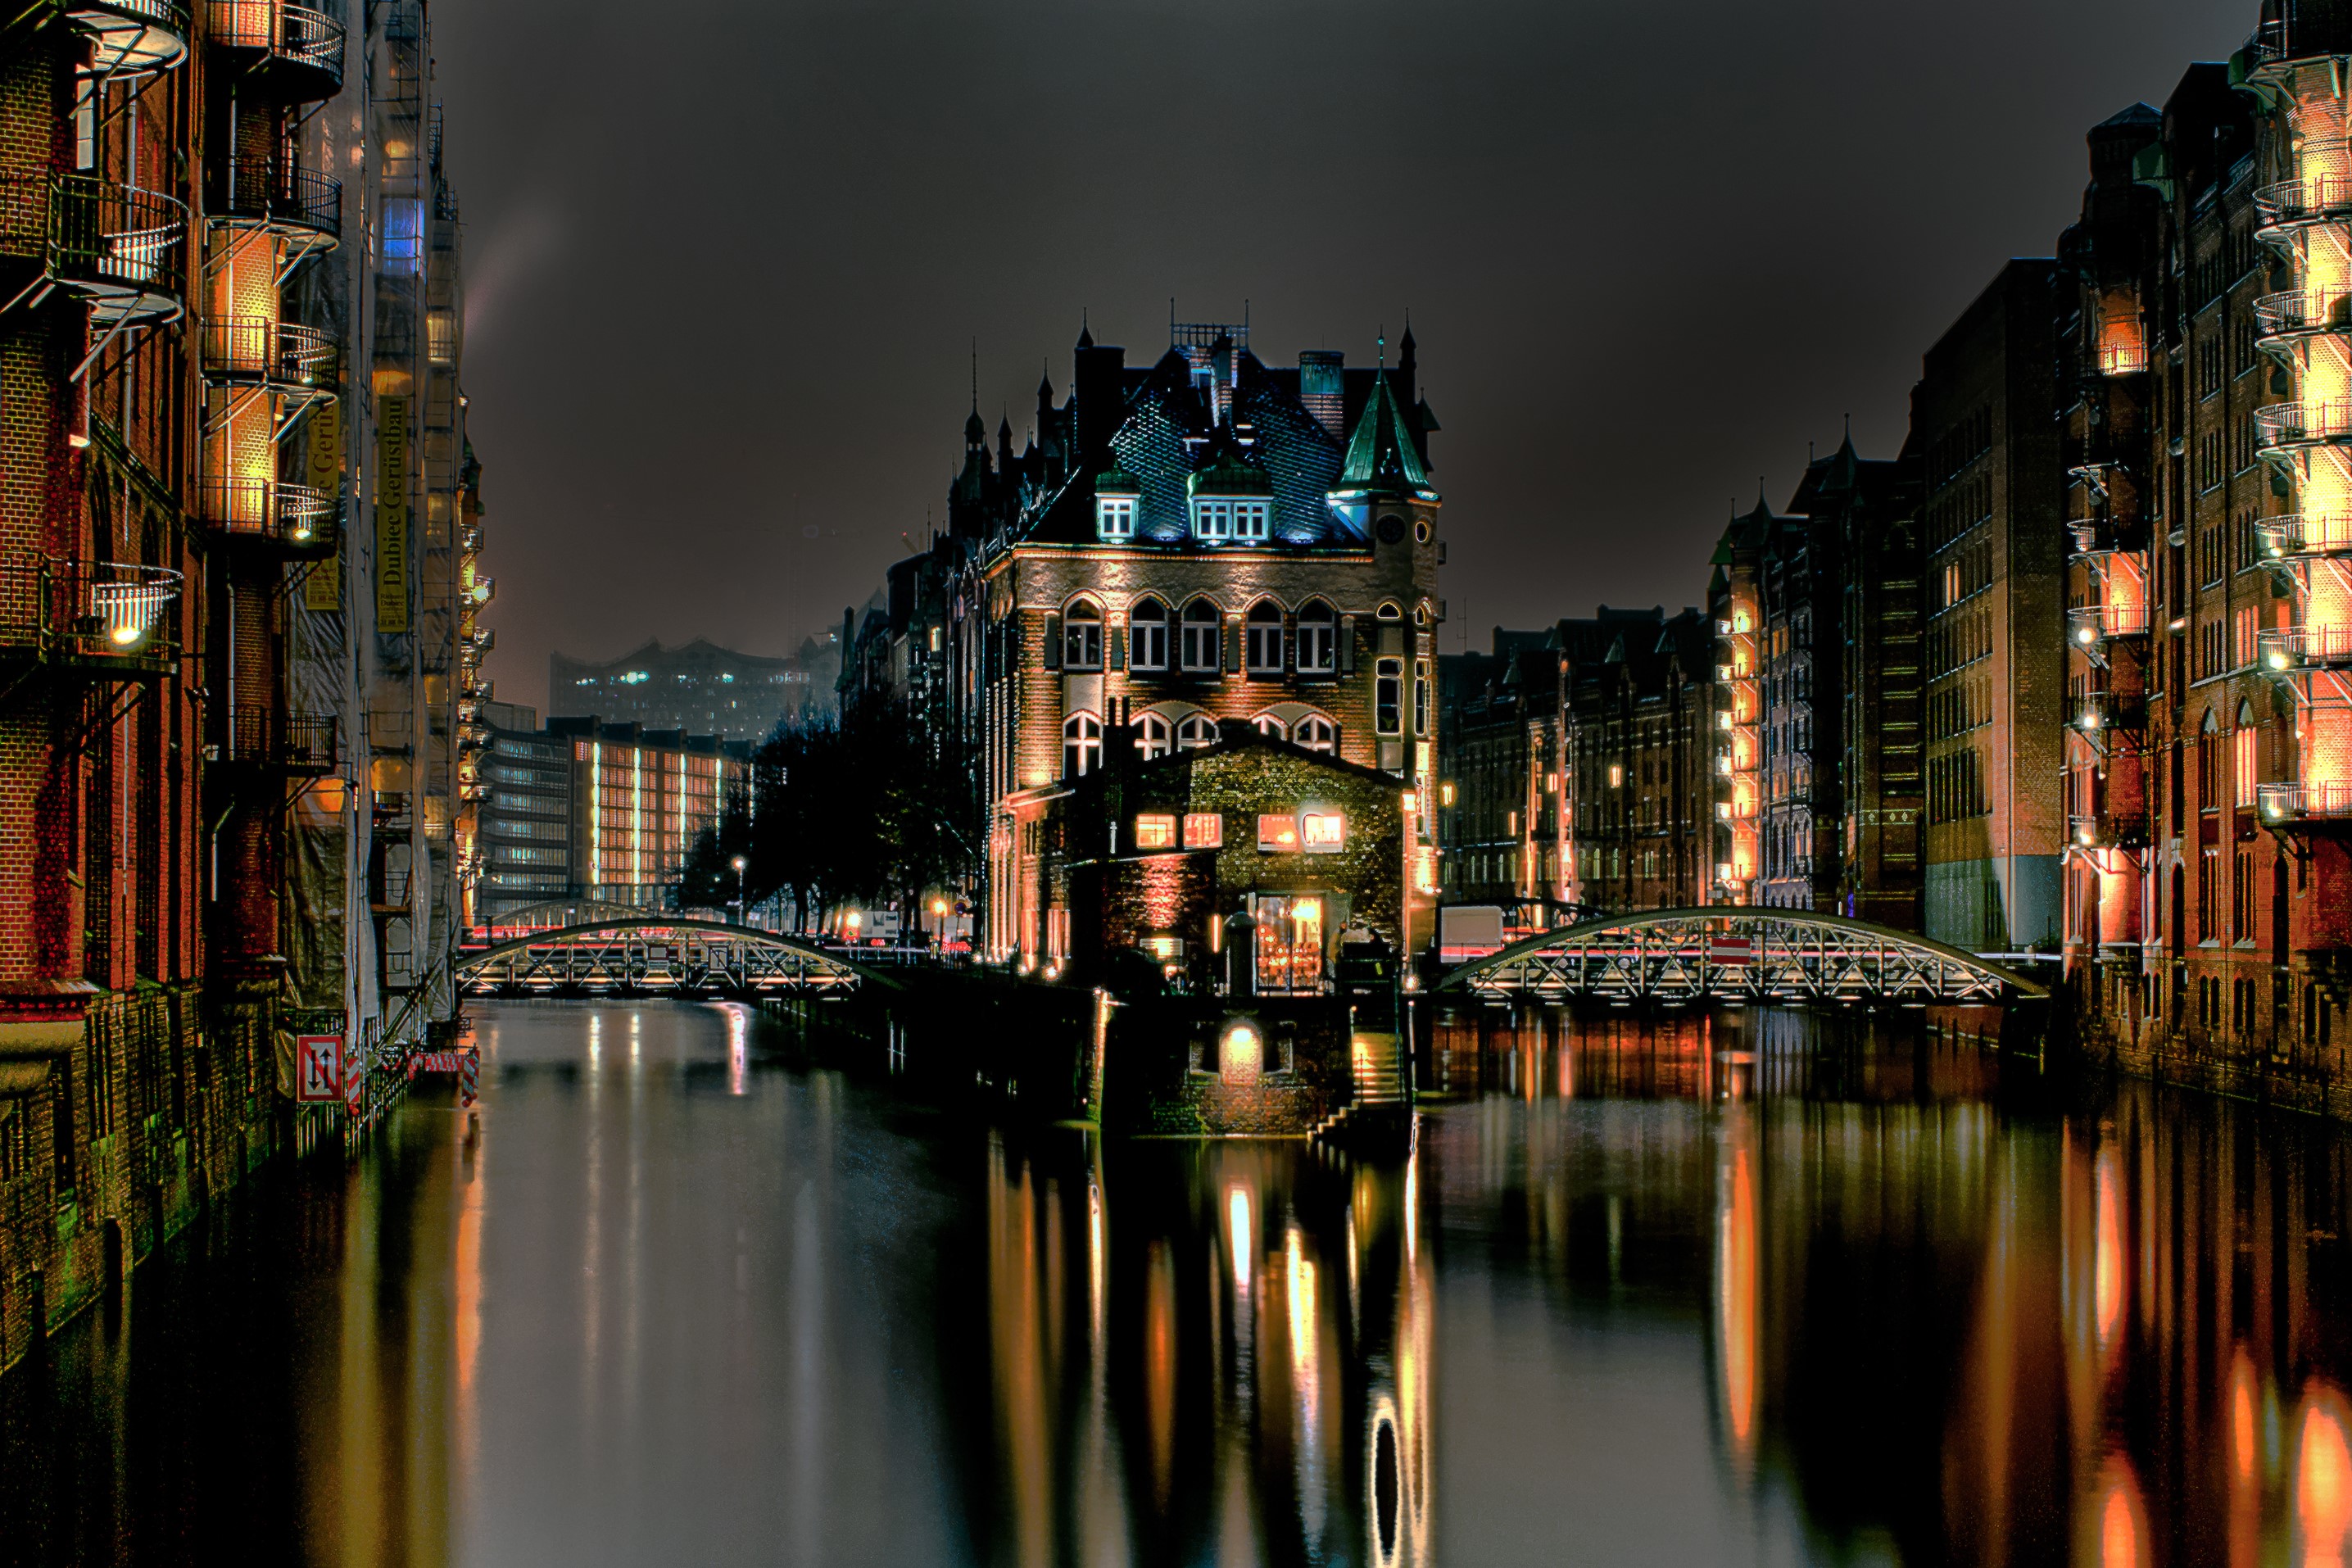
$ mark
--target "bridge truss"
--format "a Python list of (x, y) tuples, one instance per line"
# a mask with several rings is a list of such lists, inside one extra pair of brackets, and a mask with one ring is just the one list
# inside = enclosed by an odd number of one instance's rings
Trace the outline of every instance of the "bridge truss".
[(1972, 953), (1891, 928), (1810, 911), (1741, 907), (1652, 911), (1603, 917), (1528, 939), (1458, 968), (1440, 982), (1440, 989), (1467, 990), (1489, 1000), (1696, 1001), (1987, 1004), (2049, 994), (2045, 985)]
[(461, 950), (457, 974), (467, 994), (517, 995), (664, 995), (719, 998), (850, 992), (867, 983), (898, 990), (902, 982), (835, 951), (786, 934), (671, 915), (638, 911), (593, 919), (593, 922), (534, 930)]

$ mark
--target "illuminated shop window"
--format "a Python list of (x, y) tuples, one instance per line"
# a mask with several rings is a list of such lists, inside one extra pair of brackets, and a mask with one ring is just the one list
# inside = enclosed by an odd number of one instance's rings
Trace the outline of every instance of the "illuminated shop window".
[(1174, 815), (1148, 814), (1139, 816), (1135, 820), (1134, 844), (1137, 849), (1163, 849), (1174, 847), (1178, 842), (1178, 821)]
[(1222, 815), (1214, 813), (1187, 813), (1182, 819), (1182, 847), (1188, 849), (1222, 847)]
[(1345, 847), (1345, 822), (1343, 815), (1328, 812), (1307, 812), (1301, 818), (1303, 847), (1309, 853), (1334, 853)]
[(1257, 831), (1258, 846), (1261, 851), (1297, 851), (1300, 846), (1298, 820), (1287, 815), (1260, 814), (1257, 818)]

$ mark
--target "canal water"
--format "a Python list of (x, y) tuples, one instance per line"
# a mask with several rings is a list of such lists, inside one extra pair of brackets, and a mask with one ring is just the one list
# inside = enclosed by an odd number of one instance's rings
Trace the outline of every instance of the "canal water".
[(286, 1173), (233, 1203), (0, 1384), (0, 1559), (12, 1563), (2340, 1563), (2352, 1529), (2352, 1300), (2345, 1139), (2314, 1122), (2137, 1084), (2063, 1083), (1915, 1013), (1874, 1024), (1789, 1013), (1665, 1017), (1468, 1015), (1439, 1028), (1429, 1112), (1409, 1163), (1365, 1168), (1289, 1143), (1094, 1142), (1078, 1129), (1013, 1130), (894, 1096), (887, 1079), (811, 1068), (783, 1029), (737, 1007), (479, 1004), (484, 1097), (473, 1115), (420, 1095), (359, 1163)]

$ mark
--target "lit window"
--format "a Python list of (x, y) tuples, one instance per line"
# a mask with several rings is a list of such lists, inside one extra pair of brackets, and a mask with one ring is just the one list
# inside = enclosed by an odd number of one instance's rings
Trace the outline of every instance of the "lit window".
[(1125, 540), (1133, 537), (1135, 527), (1137, 502), (1133, 497), (1104, 497), (1097, 500), (1097, 521), (1099, 536), (1106, 540)]
[(1261, 500), (1234, 502), (1234, 536), (1240, 540), (1263, 541), (1269, 536), (1271, 502)]
[(1220, 738), (1220, 729), (1216, 721), (1204, 714), (1194, 713), (1182, 721), (1178, 729), (1178, 742), (1181, 749), (1199, 749), (1215, 744)]
[(1304, 849), (1309, 853), (1333, 853), (1345, 847), (1345, 826), (1343, 815), (1336, 813), (1307, 812), (1302, 818), (1302, 837)]
[(1331, 721), (1319, 715), (1311, 715), (1299, 721), (1293, 732), (1292, 738), (1296, 743), (1310, 751), (1336, 754), (1338, 748), (1338, 728)]
[(1338, 620), (1330, 606), (1320, 600), (1312, 601), (1299, 612), (1296, 636), (1297, 668), (1301, 674), (1328, 674), (1336, 669)]
[(1250, 609), (1246, 622), (1245, 661), (1247, 671), (1253, 675), (1280, 675), (1283, 665), (1283, 615), (1279, 605), (1270, 602), (1262, 602)]
[(1225, 500), (1196, 500), (1193, 503), (1193, 525), (1196, 537), (1205, 540), (1222, 541), (1233, 537), (1234, 523), (1234, 503)]
[(2253, 727), (2251, 710), (2242, 709), (2239, 727), (2232, 735), (2234, 785), (2234, 805), (2241, 809), (2250, 809), (2255, 805), (2257, 791), (2257, 747), (2259, 731)]
[(1376, 730), (1381, 735), (1394, 735), (1401, 732), (1402, 702), (1403, 666), (1401, 659), (1384, 658), (1378, 661), (1376, 677), (1375, 707)]
[(1259, 733), (1279, 740), (1288, 739), (1287, 728), (1283, 721), (1272, 714), (1260, 714), (1251, 721)]
[(1102, 624), (1099, 611), (1090, 604), (1081, 602), (1069, 606), (1064, 624), (1064, 660), (1066, 668), (1074, 670), (1097, 670), (1102, 667)]
[(1299, 831), (1297, 819), (1287, 815), (1261, 814), (1257, 818), (1258, 847), (1263, 851), (1296, 851), (1299, 847)]
[(1187, 813), (1182, 819), (1182, 847), (1188, 849), (1222, 847), (1222, 815), (1214, 813)]
[(1147, 712), (1137, 719), (1132, 726), (1135, 748), (1144, 761), (1153, 760), (1168, 755), (1172, 746), (1171, 726), (1162, 715)]
[(1216, 673), (1222, 668), (1221, 618), (1217, 605), (1207, 599), (1196, 599), (1185, 606), (1181, 626), (1181, 648), (1182, 669), (1194, 673)]
[(1174, 815), (1139, 815), (1135, 820), (1134, 844), (1137, 849), (1164, 849), (1177, 847), (1178, 823)]
[(1613, 788), (1622, 787), (1623, 783), (1623, 768), (1622, 764), (1612, 763), (1609, 770), (1610, 787)]
[(1101, 758), (1101, 733), (1099, 721), (1091, 713), (1081, 712), (1069, 716), (1064, 726), (1065, 760), (1065, 777), (1084, 777), (1099, 765)]
[(1130, 616), (1130, 667), (1137, 671), (1164, 671), (1169, 666), (1170, 617), (1166, 605), (1157, 598), (1146, 597), (1135, 605)]

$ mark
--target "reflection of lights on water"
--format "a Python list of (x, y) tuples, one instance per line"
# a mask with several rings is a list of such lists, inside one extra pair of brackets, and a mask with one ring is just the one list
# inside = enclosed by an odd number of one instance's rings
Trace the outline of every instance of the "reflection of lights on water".
[(2352, 1532), (2352, 1447), (2347, 1447), (2347, 1417), (2343, 1397), (2332, 1387), (2321, 1383), (2308, 1394), (2298, 1440), (2295, 1470), (2295, 1513), (2305, 1568), (2342, 1568), (2347, 1534)]
[(2253, 1479), (2257, 1460), (2257, 1440), (2252, 1372), (2242, 1348), (2233, 1358), (2230, 1417), (2232, 1462), (2242, 1482)]
[(727, 1020), (729, 1059), (729, 1093), (739, 1097), (748, 1094), (748, 1009), (740, 1004), (726, 1004), (723, 1008)]
[(2139, 1568), (2145, 1561), (2143, 1552), (2146, 1532), (2137, 1490), (2126, 1465), (2119, 1456), (2110, 1460), (2099, 1525), (2099, 1568)]
[(1294, 1369), (1311, 1378), (1316, 1352), (1317, 1272), (1315, 1264), (1304, 1255), (1300, 1230), (1295, 1226), (1288, 1227), (1286, 1238), (1286, 1258), (1290, 1350)]
[(1250, 1197), (1244, 1188), (1236, 1186), (1230, 1190), (1228, 1200), (1229, 1243), (1236, 1295), (1246, 1300), (1250, 1294), (1251, 1269), (1254, 1249)]
[(1100, 1345), (1105, 1324), (1107, 1260), (1105, 1248), (1103, 1204), (1100, 1190), (1090, 1178), (1087, 1190), (1088, 1213), (1090, 1318), (1097, 1344)]
[(1406, 1258), (1410, 1263), (1417, 1255), (1417, 1184), (1418, 1147), (1408, 1156), (1403, 1186), (1403, 1224)]
[(2094, 1300), (2098, 1338), (2103, 1350), (2111, 1344), (2122, 1315), (2125, 1285), (2122, 1229), (2116, 1152), (2112, 1147), (2100, 1153), (2095, 1169), (2095, 1228), (2094, 1270)]
[(1718, 1244), (1718, 1309), (1724, 1356), (1725, 1399), (1734, 1446), (1744, 1457), (1750, 1444), (1756, 1404), (1758, 1254), (1757, 1218), (1749, 1151), (1741, 1146), (1732, 1152), (1723, 1200)]
[(1402, 1483), (1401, 1464), (1395, 1407), (1388, 1397), (1379, 1399), (1374, 1416), (1371, 1441), (1367, 1447), (1367, 1503), (1373, 1562), (1381, 1568), (1391, 1568), (1400, 1561)]

